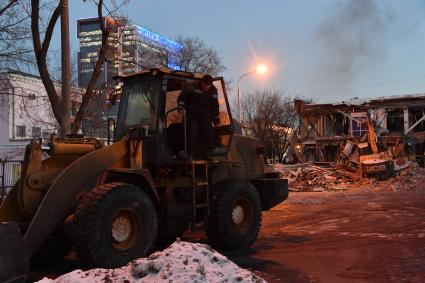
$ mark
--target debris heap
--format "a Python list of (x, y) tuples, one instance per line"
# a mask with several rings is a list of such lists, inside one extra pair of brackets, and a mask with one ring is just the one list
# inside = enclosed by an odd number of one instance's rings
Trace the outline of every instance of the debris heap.
[(155, 282), (252, 282), (261, 283), (266, 281), (256, 275), (252, 272), (248, 270), (240, 268), (226, 257), (220, 254), (207, 245), (203, 244), (177, 241), (164, 250), (156, 252), (148, 257), (135, 260), (123, 267), (115, 269), (94, 269), (86, 271), (77, 270), (61, 276), (55, 280), (45, 278), (38, 282), (47, 283), (53, 282), (66, 283), (78, 283), (117, 282), (144, 282), (148, 283)]
[(375, 190), (388, 190), (396, 191), (416, 188), (425, 182), (425, 168), (422, 168), (417, 165), (412, 163), (408, 163), (402, 166), (397, 167), (395, 175), (387, 180), (381, 181), (371, 178), (362, 178), (361, 173), (348, 171), (330, 164), (325, 168), (309, 163), (291, 165), (279, 164), (272, 165), (269, 169), (280, 173), (282, 177), (288, 179), (290, 191), (336, 191), (360, 188)]

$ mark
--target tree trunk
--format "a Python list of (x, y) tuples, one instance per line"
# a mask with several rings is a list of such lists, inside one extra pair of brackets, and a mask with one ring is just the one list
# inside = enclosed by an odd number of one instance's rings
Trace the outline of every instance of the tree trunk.
[(62, 81), (61, 96), (62, 118), (60, 122), (61, 123), (60, 128), (61, 126), (60, 133), (62, 137), (71, 132), (71, 74), (70, 51), (69, 28), (69, 19), (68, 4), (68, 0), (61, 0), (61, 48), (62, 70)]
[[(80, 125), (84, 118), (85, 109), (89, 102), (96, 88), (97, 81), (102, 71), (102, 67), (105, 60), (105, 56), (108, 45), (109, 30), (104, 25), (102, 9), (103, 7), (103, 0), (97, 2), (99, 25), (102, 32), (102, 43), (99, 49), (98, 58), (94, 68), (93, 73), (76, 115), (74, 121), (71, 125), (71, 73), (69, 35), (69, 27), (68, 0), (60, 0), (52, 14), (47, 26), (45, 33), (44, 40), (41, 41), (39, 24), (40, 16), (40, 0), (31, 0), (31, 30), (32, 34), (34, 51), (36, 56), (37, 64), (40, 76), (49, 98), (54, 116), (59, 124), (60, 128), (60, 134), (63, 136), (70, 133), (79, 133)], [(60, 15), (61, 17), (62, 59), (62, 85), (61, 96), (58, 95), (53, 82), (50, 76), (46, 60), (48, 51), (55, 26)]]
[(97, 81), (102, 71), (102, 67), (105, 61), (105, 57), (108, 46), (108, 42), (110, 31), (105, 27), (104, 20), (102, 10), (103, 4), (103, 0), (99, 0), (98, 4), (98, 12), (99, 26), (102, 32), (102, 42), (98, 52), (98, 57), (90, 80), (85, 93), (83, 96), (81, 104), (75, 116), (74, 122), (72, 126), (71, 132), (74, 134), (78, 132), (85, 115), (85, 111), (88, 104), (96, 91), (96, 87)]

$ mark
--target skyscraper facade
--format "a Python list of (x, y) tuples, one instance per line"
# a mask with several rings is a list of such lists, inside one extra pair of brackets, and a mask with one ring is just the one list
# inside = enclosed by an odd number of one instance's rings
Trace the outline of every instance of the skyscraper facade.
[[(103, 17), (104, 27), (109, 31), (108, 46), (101, 74), (95, 87), (100, 90), (94, 95), (86, 109), (86, 115), (82, 122), (82, 128), (85, 135), (100, 138), (106, 138), (108, 119), (116, 119), (118, 111), (120, 87), (114, 80), (114, 76), (129, 74), (160, 65), (175, 69), (180, 69), (177, 58), (182, 45), (147, 28), (128, 23), (124, 18)], [(87, 88), (91, 78), (98, 56), (98, 52), (102, 42), (102, 32), (100, 28), (98, 18), (88, 18), (77, 20), (77, 36), (80, 42), (80, 49), (78, 53), (78, 85), (82, 88)]]
[[(127, 74), (139, 71), (148, 68), (161, 65), (174, 69), (179, 69), (177, 57), (179, 52), (182, 48), (181, 44), (144, 27), (132, 24), (128, 24), (124, 19), (114, 19), (110, 17), (104, 17), (104, 23), (110, 32), (108, 43), (109, 47), (106, 56), (106, 61), (102, 69), (102, 73), (97, 83), (102, 86), (109, 88), (113, 88), (115, 84), (113, 77), (119, 74)], [(99, 26), (98, 18), (89, 18), (77, 20), (77, 36), (80, 41), (80, 50), (78, 54), (78, 82), (80, 87), (87, 87), (98, 56), (98, 52), (102, 39), (102, 32)]]
[(144, 27), (136, 25), (128, 25), (123, 28), (121, 39), (122, 45), (121, 49), (122, 56), (119, 69), (122, 74), (126, 74), (139, 71), (145, 68), (149, 68), (160, 65), (168, 67), (172, 69), (181, 69), (178, 65), (177, 58), (178, 54), (182, 47), (182, 45), (170, 39), (160, 35)]

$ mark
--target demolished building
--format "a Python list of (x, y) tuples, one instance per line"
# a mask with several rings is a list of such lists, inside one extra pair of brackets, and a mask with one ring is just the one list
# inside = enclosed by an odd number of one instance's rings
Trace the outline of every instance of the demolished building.
[(376, 142), (381, 150), (391, 149), (389, 154), (391, 158), (407, 158), (412, 159), (423, 156), (425, 133), (425, 93), (419, 94), (362, 99), (356, 98), (338, 103), (318, 104), (310, 104), (296, 99), (295, 104), (300, 118), (298, 138), (294, 147), (300, 151), (303, 161), (324, 162), (336, 162), (348, 141), (355, 143), (361, 150), (363, 142), (367, 148), (370, 137), (367, 120), (372, 121)]

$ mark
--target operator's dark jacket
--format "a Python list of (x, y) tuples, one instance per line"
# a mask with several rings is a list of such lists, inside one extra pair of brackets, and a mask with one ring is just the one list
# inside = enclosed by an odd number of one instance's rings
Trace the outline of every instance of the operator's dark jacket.
[(186, 84), (178, 98), (178, 104), (183, 106), (186, 110), (188, 127), (188, 143), (189, 153), (193, 154), (196, 157), (206, 158), (210, 154), (213, 144), (213, 130), (212, 123), (217, 124), (220, 122), (219, 111), (218, 92), (216, 88), (212, 85), (210, 89), (206, 92), (203, 91), (200, 83), (193, 84), (195, 85)]
[(189, 85), (184, 88), (178, 98), (178, 104), (184, 103), (183, 104), (189, 119), (190, 118), (202, 121), (209, 120), (215, 124), (219, 123), (219, 109), (218, 94), (217, 89), (213, 84), (207, 92), (203, 91), (200, 83), (197, 83), (192, 86)]

